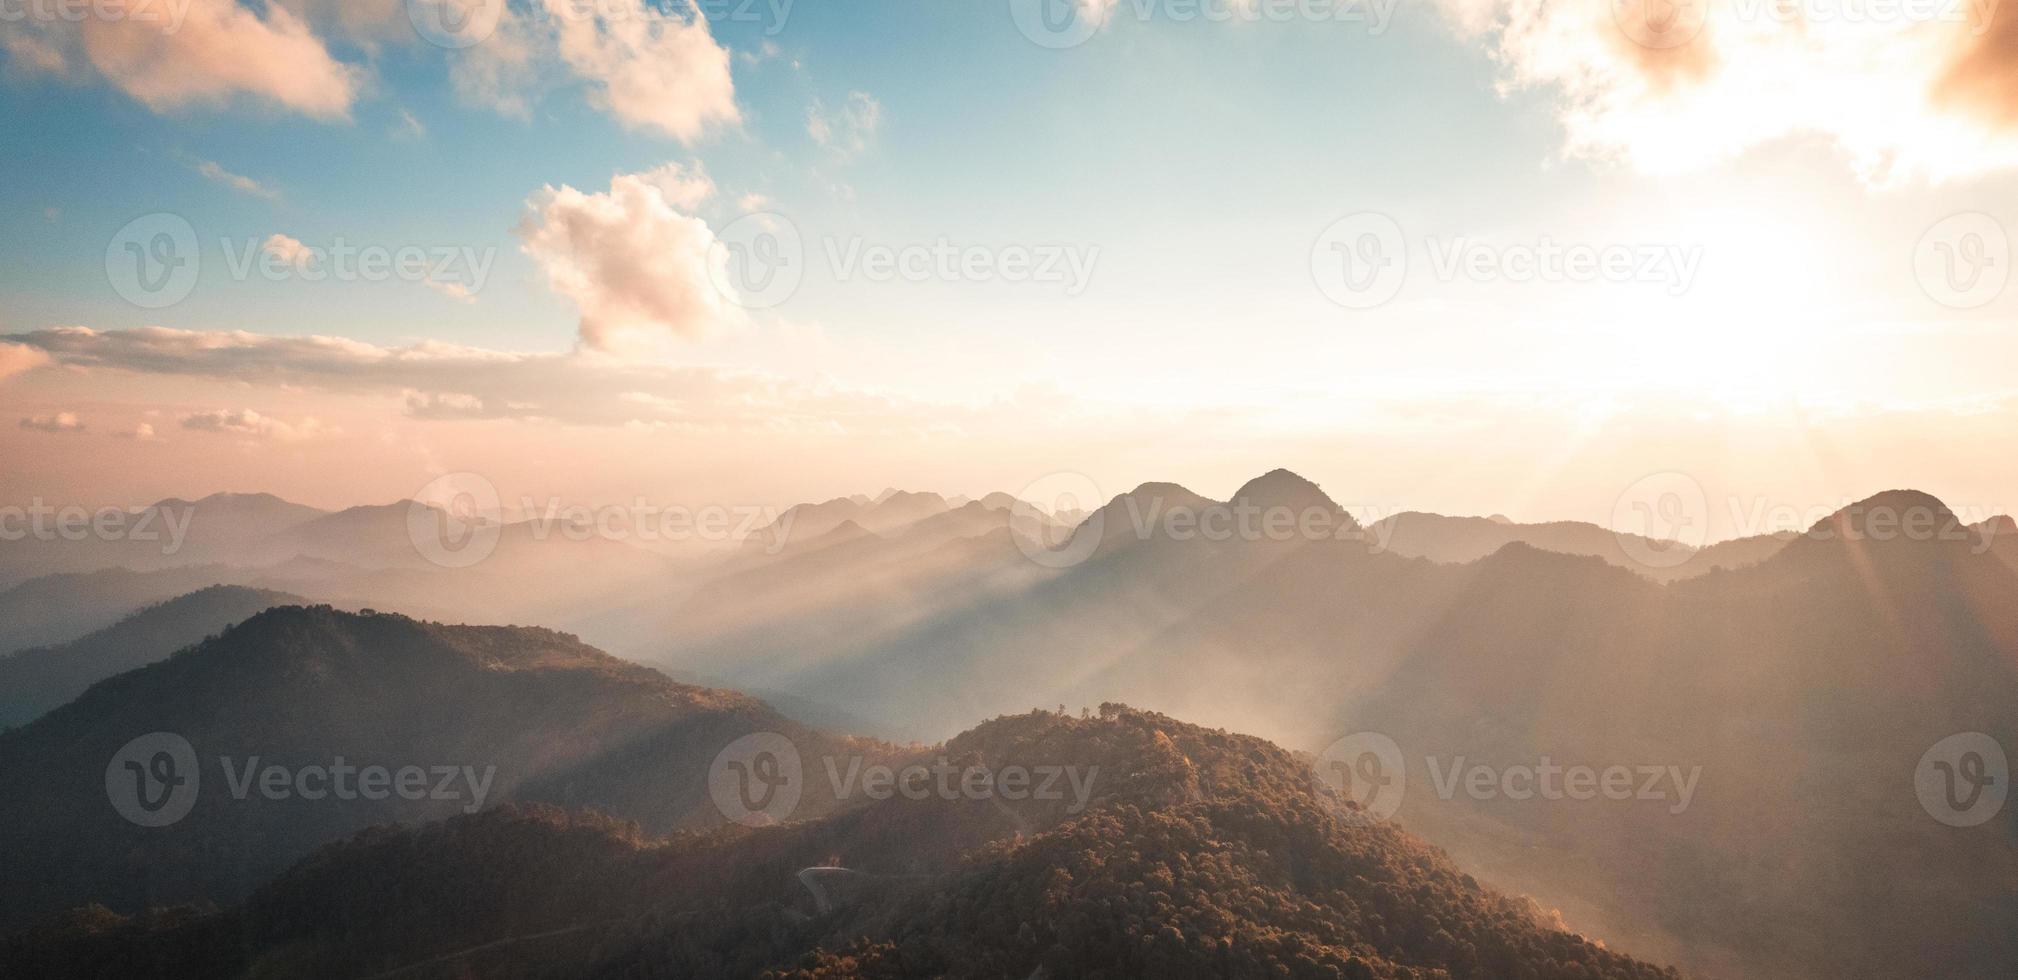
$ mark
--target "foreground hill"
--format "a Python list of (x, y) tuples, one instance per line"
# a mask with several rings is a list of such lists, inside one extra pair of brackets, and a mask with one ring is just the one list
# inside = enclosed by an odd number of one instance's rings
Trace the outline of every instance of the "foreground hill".
[[(767, 730), (827, 744), (747, 696), (677, 684), (656, 671), (618, 661), (566, 635), (526, 628), (442, 626), (384, 614), (354, 615), (323, 607), (270, 609), (168, 659), (98, 683), (75, 701), (0, 739), (0, 769), (9, 775), (9, 792), (0, 795), (0, 834), (9, 855), (0, 871), (0, 928), (91, 901), (122, 911), (192, 901), (233, 902), (316, 846), (378, 823), (435, 819), (508, 799), (547, 799), (605, 808), (659, 832), (723, 820), (708, 798), (705, 774), (714, 754), (740, 735)], [(173, 779), (186, 780), (188, 806), (183, 814), (160, 806)], [(146, 744), (127, 772), (120, 753), (131, 744)], [(832, 802), (811, 793), (802, 807), (814, 813)], [(134, 743), (158, 732), (180, 740), (182, 756), (160, 738)], [(411, 783), (392, 784), (388, 775), (412, 770)], [(380, 769), (381, 782), (366, 783), (365, 769)]]
[(19, 726), (73, 699), (97, 681), (152, 663), (270, 607), (302, 603), (302, 598), (281, 592), (217, 585), (148, 608), (104, 629), (69, 644), (25, 650), (0, 659), (0, 730)]
[(996, 774), (1055, 765), (1079, 772), (1086, 794), (1061, 800), (900, 795), (809, 821), (756, 830), (733, 828), (655, 840), (610, 820), (547, 809), (504, 809), (410, 830), (378, 830), (320, 850), (231, 912), (210, 914), (164, 912), (130, 920), (94, 911), (0, 947), (0, 963), (43, 976), (304, 976), (736, 978), (1060, 977), (1655, 978), (1675, 976), (1570, 933), (1532, 903), (1499, 895), (1456, 870), (1438, 850), (1341, 802), (1292, 755), (1257, 739), (1192, 726), (1111, 704), (1089, 719), (1039, 713), (990, 721), (930, 755)]

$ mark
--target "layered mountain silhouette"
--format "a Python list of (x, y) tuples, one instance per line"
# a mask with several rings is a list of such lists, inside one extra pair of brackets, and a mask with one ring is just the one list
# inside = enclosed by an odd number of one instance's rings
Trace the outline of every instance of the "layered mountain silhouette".
[[(7, 880), (0, 892), (0, 924), (15, 926), (65, 908), (96, 901), (121, 912), (196, 901), (233, 902), (311, 849), (377, 823), (436, 819), (509, 799), (550, 801), (605, 810), (660, 832), (721, 822), (725, 817), (708, 799), (705, 775), (715, 753), (741, 734), (785, 732), (813, 747), (829, 744), (744, 695), (677, 684), (655, 670), (616, 660), (566, 635), (530, 628), (442, 626), (387, 614), (351, 614), (324, 607), (284, 607), (266, 611), (170, 658), (98, 683), (74, 701), (0, 738), (0, 769), (10, 776), (10, 791), (0, 798), (0, 837), (8, 842)], [(196, 771), (155, 774), (193, 780), (193, 809), (166, 827), (135, 824), (107, 800), (160, 791), (151, 783), (127, 789), (114, 762), (128, 741), (155, 733), (172, 733), (193, 749)], [(361, 770), (421, 770), (411, 791), (366, 793)], [(314, 782), (264, 782), (275, 766), (292, 774), (314, 766)], [(800, 809), (815, 814), (833, 802), (810, 791)], [(352, 771), (348, 795), (334, 773), (347, 765)]]
[(142, 610), (112, 626), (65, 645), (30, 649), (0, 659), (0, 730), (19, 726), (75, 698), (96, 682), (157, 661), (270, 607), (302, 603), (302, 598), (284, 593), (231, 586), (213, 586)]
[(89, 911), (0, 947), (5, 962), (47, 976), (82, 975), (101, 963), (146, 964), (163, 975), (205, 975), (788, 978), (1158, 976), (1663, 978), (1675, 976), (1567, 931), (1544, 909), (1483, 887), (1436, 850), (1395, 827), (1368, 821), (1287, 752), (1257, 740), (1111, 704), (1094, 716), (1076, 718), (1042, 712), (998, 719), (953, 739), (934, 753), (955, 766), (991, 773), (1073, 766), (1090, 790), (1082, 801), (930, 796), (874, 800), (825, 817), (754, 831), (737, 827), (661, 840), (610, 820), (547, 808), (508, 808), (414, 829), (377, 830), (315, 852), (233, 911), (124, 917)]

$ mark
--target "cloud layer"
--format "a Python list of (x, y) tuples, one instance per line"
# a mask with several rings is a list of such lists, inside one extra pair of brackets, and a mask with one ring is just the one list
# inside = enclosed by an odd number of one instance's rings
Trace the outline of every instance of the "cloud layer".
[[(404, 347), (384, 347), (336, 337), (281, 337), (243, 332), (199, 332), (156, 327), (113, 331), (68, 327), (6, 336), (60, 364), (89, 371), (110, 370), (401, 397), (409, 417), (433, 419), (514, 419), (611, 426), (685, 427), (700, 430), (882, 430), (943, 421), (943, 411), (862, 391), (801, 383), (762, 373), (634, 361), (590, 351), (562, 354), (500, 352), (428, 342)], [(215, 412), (183, 420), (183, 428), (234, 432), (261, 424), (243, 415)]]

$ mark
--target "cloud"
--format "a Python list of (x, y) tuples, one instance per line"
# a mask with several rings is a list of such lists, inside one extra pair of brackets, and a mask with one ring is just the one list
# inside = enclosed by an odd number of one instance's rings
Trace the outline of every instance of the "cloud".
[(756, 212), (766, 210), (772, 203), (769, 197), (761, 193), (751, 192), (740, 196), (737, 200), (737, 207), (744, 212)]
[(52, 414), (34, 416), (21, 419), (18, 426), (22, 429), (50, 433), (83, 433), (86, 427), (75, 413), (65, 411)]
[(652, 129), (691, 143), (713, 125), (739, 123), (741, 118), (734, 96), (729, 53), (713, 39), (706, 18), (697, 13), (650, 6), (642, 0), (607, 0), (594, 6), (594, 16), (582, 16), (579, 0), (545, 0), (546, 8), (557, 24), (558, 53), (576, 75), (599, 85), (598, 99), (620, 120), (631, 127)]
[(330, 431), (317, 420), (311, 418), (292, 424), (264, 415), (252, 409), (220, 409), (186, 415), (179, 422), (185, 430), (235, 435), (254, 439), (293, 442), (302, 441)]
[(722, 278), (711, 274), (716, 236), (705, 221), (680, 211), (678, 203), (696, 204), (713, 189), (705, 176), (676, 167), (663, 167), (650, 172), (615, 176), (608, 193), (585, 193), (568, 186), (547, 187), (528, 201), (528, 213), (517, 228), (525, 252), (541, 267), (553, 288), (573, 301), (579, 309), (582, 342), (593, 348), (609, 349), (629, 339), (696, 338), (741, 320), (741, 312), (715, 284)]
[(152, 423), (140, 422), (131, 429), (123, 430), (113, 433), (115, 438), (137, 441), (159, 441)]
[(455, 301), (468, 304), (476, 302), (476, 298), (470, 287), (462, 283), (430, 279), (426, 279), (423, 283), (431, 289)]
[(394, 120), (389, 130), (390, 137), (398, 141), (413, 141), (424, 139), (427, 133), (426, 126), (407, 109), (398, 109), (395, 114)]
[(50, 363), (51, 358), (44, 352), (31, 346), (0, 342), (0, 381), (5, 381), (13, 376)]
[(284, 234), (274, 232), (261, 245), (261, 251), (279, 261), (288, 265), (304, 268), (313, 262), (315, 255), (314, 250), (300, 241)]
[(1763, 3), (1740, 0), (1665, 0), (1439, 0), (1455, 32), (1484, 46), (1501, 68), (1501, 91), (1537, 90), (1554, 94), (1568, 156), (1619, 162), (1649, 173), (1669, 174), (1716, 164), (1762, 145), (1794, 138), (1822, 138), (1839, 147), (1862, 180), (1876, 185), (1915, 179), (1938, 181), (2018, 165), (2018, 27), (2011, 18), (1992, 18), (1993, 0), (1848, 8), (1815, 0)]
[(206, 178), (244, 194), (268, 200), (278, 200), (279, 193), (251, 178), (228, 171), (216, 162), (205, 160), (193, 160), (192, 165), (197, 172)]
[(239, 332), (204, 332), (155, 327), (113, 331), (67, 326), (4, 337), (45, 353), (56, 363), (87, 371), (107, 370), (398, 397), (411, 417), (539, 420), (591, 426), (620, 426), (634, 421), (708, 430), (803, 430), (914, 431), (923, 426), (945, 424), (958, 411), (824, 383), (798, 382), (767, 373), (632, 360), (585, 349), (570, 353), (503, 352), (426, 342), (404, 347), (382, 347), (349, 339), (319, 336), (287, 337)]
[(816, 143), (846, 158), (858, 156), (867, 150), (880, 128), (883, 108), (874, 97), (862, 91), (851, 91), (839, 109), (830, 112), (817, 98), (807, 113), (807, 132)]
[(98, 77), (157, 112), (226, 104), (239, 97), (250, 98), (316, 118), (346, 119), (363, 83), (363, 70), (336, 60), (303, 20), (283, 7), (268, 5), (259, 13), (232, 0), (186, 0), (180, 3), (157, 3), (121, 18), (89, 17), (76, 21), (60, 18), (29, 18), (8, 26), (4, 46), (15, 66), (70, 78)]
[(714, 40), (706, 18), (678, 6), (663, 7), (640, 0), (603, 0), (593, 5), (574, 0), (546, 0), (525, 11), (505, 10), (494, 33), (483, 43), (451, 55), (450, 81), (460, 100), (526, 120), (539, 97), (565, 76), (589, 82), (589, 99), (629, 127), (654, 131), (685, 142), (697, 141), (715, 126), (740, 124), (728, 51)]

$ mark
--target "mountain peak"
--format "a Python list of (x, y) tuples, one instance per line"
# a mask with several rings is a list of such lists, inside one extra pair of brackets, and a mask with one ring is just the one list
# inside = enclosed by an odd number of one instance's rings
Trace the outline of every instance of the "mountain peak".
[(1809, 529), (1808, 536), (1812, 538), (1851, 537), (1868, 537), (1881, 540), (1893, 536), (1907, 536), (1919, 533), (1939, 533), (1954, 525), (1959, 525), (1959, 520), (1943, 501), (1929, 493), (1908, 489), (1895, 489), (1882, 492), (1846, 506), (1818, 522)]
[(1282, 509), (1300, 513), (1313, 509), (1332, 514), (1344, 514), (1342, 508), (1315, 483), (1287, 469), (1277, 468), (1251, 480), (1236, 491), (1230, 501), (1237, 505), (1243, 504), (1270, 509)]

